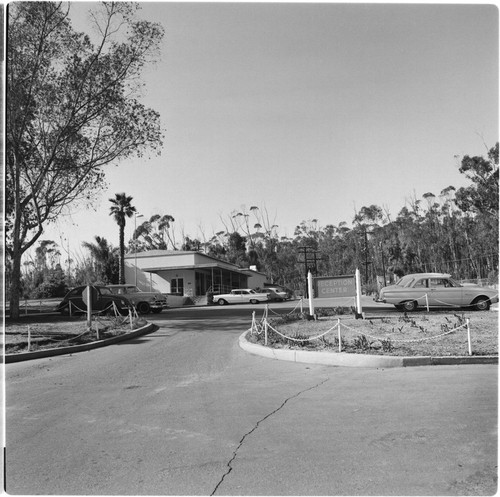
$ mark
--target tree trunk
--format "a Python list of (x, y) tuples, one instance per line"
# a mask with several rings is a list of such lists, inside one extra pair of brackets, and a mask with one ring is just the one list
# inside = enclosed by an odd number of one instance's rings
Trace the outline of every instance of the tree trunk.
[(124, 260), (124, 254), (125, 250), (124, 243), (124, 225), (120, 225), (119, 230), (120, 231), (119, 236), (120, 255), (119, 278), (119, 283), (121, 284), (125, 284), (125, 278), (124, 271), (125, 267)]
[(10, 305), (9, 314), (11, 319), (15, 320), (19, 319), (20, 313), (20, 309), (19, 305), (21, 289), (21, 259), (22, 255), (20, 251), (16, 250), (13, 255), (12, 260), (11, 284), (10, 289)]

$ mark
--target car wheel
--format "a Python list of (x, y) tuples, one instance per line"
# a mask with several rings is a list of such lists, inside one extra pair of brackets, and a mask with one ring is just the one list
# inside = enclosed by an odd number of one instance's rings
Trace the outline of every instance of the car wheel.
[(474, 309), (478, 311), (484, 311), (489, 310), (490, 306), (490, 300), (484, 297), (477, 297), (473, 303)]
[(403, 310), (408, 311), (406, 312), (411, 312), (417, 309), (417, 302), (412, 300), (411, 300), (403, 303), (402, 306)]
[(217, 301), (218, 305), (224, 305), (228, 303), (223, 299), (218, 299)]
[(257, 304), (258, 302), (259, 301), (255, 299), (251, 299), (250, 302), (252, 304)]
[(149, 304), (146, 302), (140, 302), (137, 306), (137, 310), (139, 314), (147, 314), (149, 313), (151, 309)]

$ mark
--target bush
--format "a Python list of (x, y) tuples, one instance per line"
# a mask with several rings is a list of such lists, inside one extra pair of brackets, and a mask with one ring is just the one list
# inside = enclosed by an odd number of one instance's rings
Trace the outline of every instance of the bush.
[(54, 280), (42, 282), (38, 287), (36, 287), (33, 292), (33, 298), (38, 299), (45, 298), (64, 297), (68, 290), (67, 286), (64, 281)]

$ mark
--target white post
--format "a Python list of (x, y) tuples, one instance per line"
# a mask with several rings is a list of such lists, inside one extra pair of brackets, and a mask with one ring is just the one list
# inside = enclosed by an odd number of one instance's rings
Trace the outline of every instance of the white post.
[(300, 311), (302, 315), (303, 313), (303, 299), (301, 296), (300, 303)]
[(89, 284), (86, 289), (87, 300), (86, 305), (87, 303), (87, 325), (89, 329), (91, 328), (92, 318), (92, 299), (91, 288)]
[(361, 316), (362, 314), (361, 293), (361, 284), (360, 273), (359, 269), (356, 269), (355, 273), (356, 293), (356, 300), (357, 314)]
[(341, 339), (340, 322), (340, 318), (338, 318), (338, 336), (339, 348), (339, 352), (341, 352), (342, 345), (341, 344)]
[(468, 318), (466, 318), (467, 330), (468, 340), (468, 344), (469, 354), (471, 357), (472, 353), (471, 341), (470, 328), (470, 319)]
[(254, 330), (255, 318), (255, 311), (253, 311), (252, 313), (252, 317), (251, 334), (253, 335)]
[(133, 310), (129, 309), (130, 326), (131, 332), (133, 329), (133, 318), (132, 311)]
[(428, 299), (428, 295), (426, 292), (425, 296), (426, 304), (427, 312), (429, 312), (429, 304)]
[(99, 325), (97, 321), (96, 322), (96, 339), (99, 340)]
[(265, 346), (267, 346), (268, 338), (268, 326), (267, 319), (265, 319), (264, 324), (264, 330)]
[(307, 279), (308, 281), (308, 288), (309, 308), (309, 313), (312, 317), (314, 314), (313, 293), (313, 277), (310, 271), (309, 270)]

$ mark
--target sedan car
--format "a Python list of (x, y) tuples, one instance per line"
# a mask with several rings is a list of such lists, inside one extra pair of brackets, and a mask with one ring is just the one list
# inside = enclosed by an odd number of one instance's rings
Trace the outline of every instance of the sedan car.
[(270, 293), (258, 293), (254, 290), (250, 289), (236, 289), (226, 294), (213, 295), (213, 302), (221, 305), (230, 304), (245, 303), (249, 303), (256, 304), (260, 302), (265, 302), (270, 300)]
[(439, 273), (418, 273), (405, 275), (396, 284), (382, 288), (379, 295), (378, 301), (395, 305), (398, 310), (413, 311), (419, 307), (469, 307), (478, 310), (488, 310), (491, 304), (499, 301), (498, 296), (499, 291), (474, 285), (463, 285), (453, 279), (449, 274)]
[(113, 294), (125, 296), (136, 308), (139, 314), (148, 314), (149, 312), (160, 313), (163, 309), (167, 307), (167, 300), (165, 296), (158, 292), (144, 292), (134, 285), (130, 284), (115, 284), (113, 285), (107, 285)]
[(270, 298), (271, 300), (284, 301), (288, 299), (290, 297), (288, 292), (282, 290), (281, 288), (277, 287), (266, 287), (266, 291), (270, 293)]
[[(102, 286), (91, 286), (96, 292), (96, 300), (92, 307), (92, 312), (107, 313), (113, 312), (113, 302), (121, 315), (126, 315), (133, 306), (129, 300), (124, 297), (113, 294), (110, 289)], [(64, 298), (58, 305), (55, 310), (64, 314), (87, 313), (87, 306), (84, 300), (84, 292), (88, 286), (79, 286), (69, 291)]]

